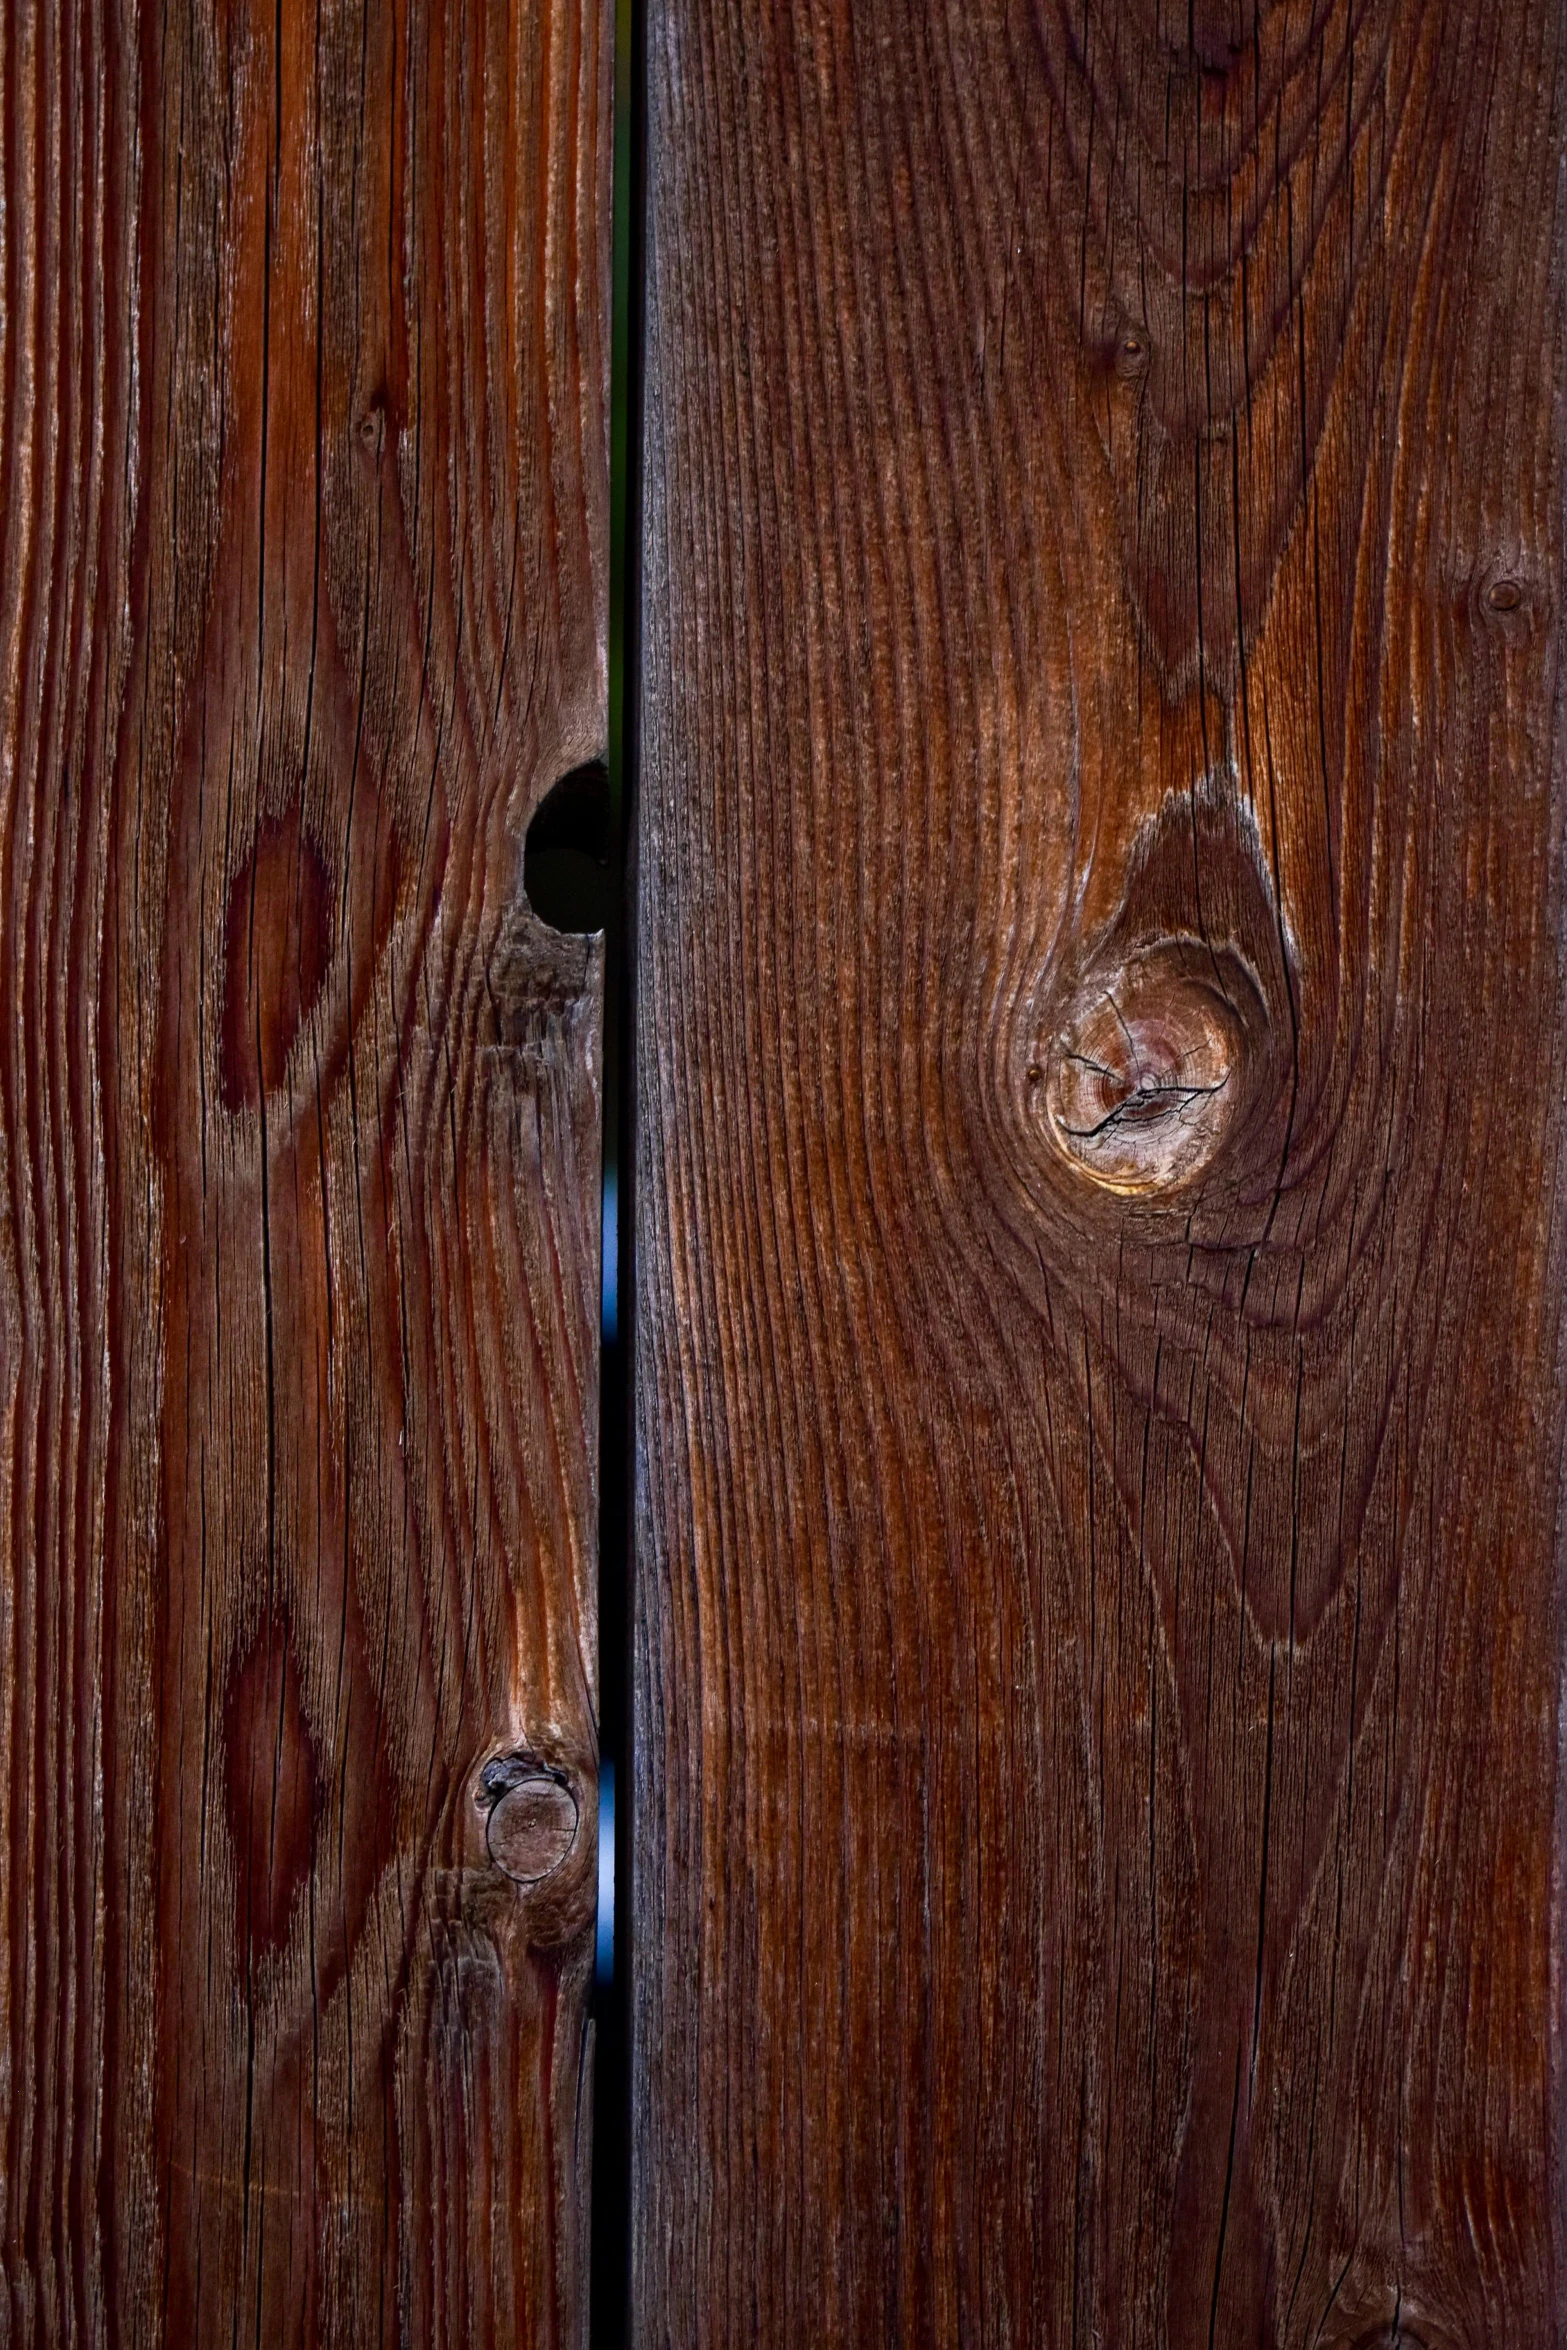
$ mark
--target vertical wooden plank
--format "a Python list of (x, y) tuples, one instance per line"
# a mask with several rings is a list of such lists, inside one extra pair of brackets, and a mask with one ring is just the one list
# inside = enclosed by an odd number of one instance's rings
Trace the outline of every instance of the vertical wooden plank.
[(640, 1007), (636, 2265), (640, 2342), (1162, 2346), (1551, 2344), (1563, 2339), (1560, 1897), (1562, 898), (1563, 11), (1551, 0), (1084, 0), (1081, 6), (651, 0)]
[(566, 2344), (583, 2340), (596, 1758), (596, 1440), (601, 945), (548, 931), (525, 902), (522, 842), (533, 806), (606, 740), (610, 16), (594, 0), (50, 0), (0, 15), (4, 295), (0, 317), (0, 1912), (0, 2342)]

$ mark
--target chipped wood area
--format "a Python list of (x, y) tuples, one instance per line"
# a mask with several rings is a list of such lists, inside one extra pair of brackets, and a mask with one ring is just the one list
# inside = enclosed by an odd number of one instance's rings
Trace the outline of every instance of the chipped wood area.
[(605, 741), (610, 22), (595, 0), (318, 6), (64, 0), (0, 17), (5, 264), (0, 370), (0, 2342), (519, 2344), (584, 2339), (596, 1741), (597, 1306), (601, 949), (546, 932), (523, 901), (523, 839), (531, 808)]
[(650, 0), (645, 761), (640, 829), (639, 1479), (648, 1514), (638, 1627), (636, 2337), (645, 2344), (877, 2342), (1233, 2349), (1558, 2342), (1564, 2304), (1559, 1860), (1563, 729), (1558, 699), (1563, 479), (1563, 11), (1528, 0), (1084, 0), (1083, 6)]

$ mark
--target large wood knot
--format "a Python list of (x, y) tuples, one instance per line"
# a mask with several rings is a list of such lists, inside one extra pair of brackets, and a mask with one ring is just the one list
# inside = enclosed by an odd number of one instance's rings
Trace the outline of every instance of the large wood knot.
[(597, 1819), (584, 1774), (525, 1749), (493, 1756), (480, 1771), (474, 1790), (474, 1804), (484, 1819), (485, 1845), (491, 1864), (513, 1886), (525, 1910), (529, 1940), (537, 1947), (549, 1947), (564, 1941), (590, 1921), (596, 1882), (594, 1839), (583, 1824)]
[(1259, 991), (1238, 955), (1185, 937), (1146, 944), (1118, 963), (1089, 972), (1067, 1005), (1060, 1025), (1029, 1069), (1030, 1085), (1039, 1091), (1049, 1139), (1071, 1166), (1111, 1192), (1130, 1196), (1170, 1193), (1196, 1180), (1214, 1164), (1249, 1102), (1265, 1018)]
[(1144, 825), (1127, 860), (1120, 903), (1086, 937), (1066, 944), (1030, 993), (1020, 992), (1007, 1054), (1011, 1104), (1034, 1198), (1102, 1219), (1110, 1202), (1121, 1202), (1145, 1237), (1170, 1239), (1186, 1258), (1193, 1238), (1231, 1254), (1258, 1246), (1271, 1218), (1299, 1089), (1294, 1059), (1301, 1021), (1286, 924), (1277, 907), (1252, 815), (1225, 769), (1169, 795)]
[(539, 1763), (533, 1757), (519, 1754), (496, 1759), (481, 1774), (481, 1801), (488, 1801), (486, 1841), (491, 1860), (516, 1882), (534, 1884), (558, 1870), (569, 1855), (578, 1827), (579, 1806), (567, 1776)]

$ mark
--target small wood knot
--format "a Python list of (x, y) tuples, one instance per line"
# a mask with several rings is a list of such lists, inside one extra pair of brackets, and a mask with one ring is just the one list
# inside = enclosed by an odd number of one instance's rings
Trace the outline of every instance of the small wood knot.
[(1221, 963), (1196, 941), (1172, 940), (1141, 949), (1120, 964), (1090, 975), (1068, 1007), (1066, 1019), (1045, 1051), (1044, 1111), (1052, 1141), (1071, 1165), (1108, 1190), (1131, 1196), (1174, 1191), (1208, 1169), (1231, 1130), (1247, 1093), (1248, 1012), (1236, 999), (1243, 987), (1228, 955)]
[(568, 1860), (576, 1840), (581, 1808), (567, 1776), (525, 1752), (493, 1758), (485, 1767), (474, 1795), (477, 1806), (487, 1813), (486, 1841), (490, 1859), (504, 1874), (520, 1885), (531, 1886), (553, 1875)]
[(1114, 365), (1117, 376), (1124, 381), (1133, 381), (1144, 375), (1150, 363), (1152, 347), (1150, 337), (1141, 326), (1129, 323), (1123, 325), (1116, 339)]
[(1541, 568), (1526, 551), (1521, 549), (1501, 554), (1471, 577), (1468, 589), (1470, 609), (1481, 624), (1506, 646), (1528, 641), (1549, 612), (1552, 597)]

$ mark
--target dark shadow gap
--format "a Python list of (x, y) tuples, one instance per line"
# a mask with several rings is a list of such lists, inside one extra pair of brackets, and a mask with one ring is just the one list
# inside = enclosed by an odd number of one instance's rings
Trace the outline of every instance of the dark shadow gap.
[[(633, 1302), (635, 859), (640, 569), (640, 452), (643, 331), (644, 41), (642, 0), (615, 0), (614, 256), (611, 377), (611, 548), (607, 853), (611, 898), (605, 920), (603, 1264), (600, 1374), (599, 1609), (601, 1816), (600, 1926), (594, 2006), (595, 2052), (590, 2282), (590, 2350), (625, 2350), (632, 2337), (632, 1816), (633, 1444), (632, 1390)], [(587, 786), (572, 776), (571, 837), (552, 852), (541, 834), (540, 852), (592, 860)], [(603, 1913), (613, 1887), (613, 1933)]]

